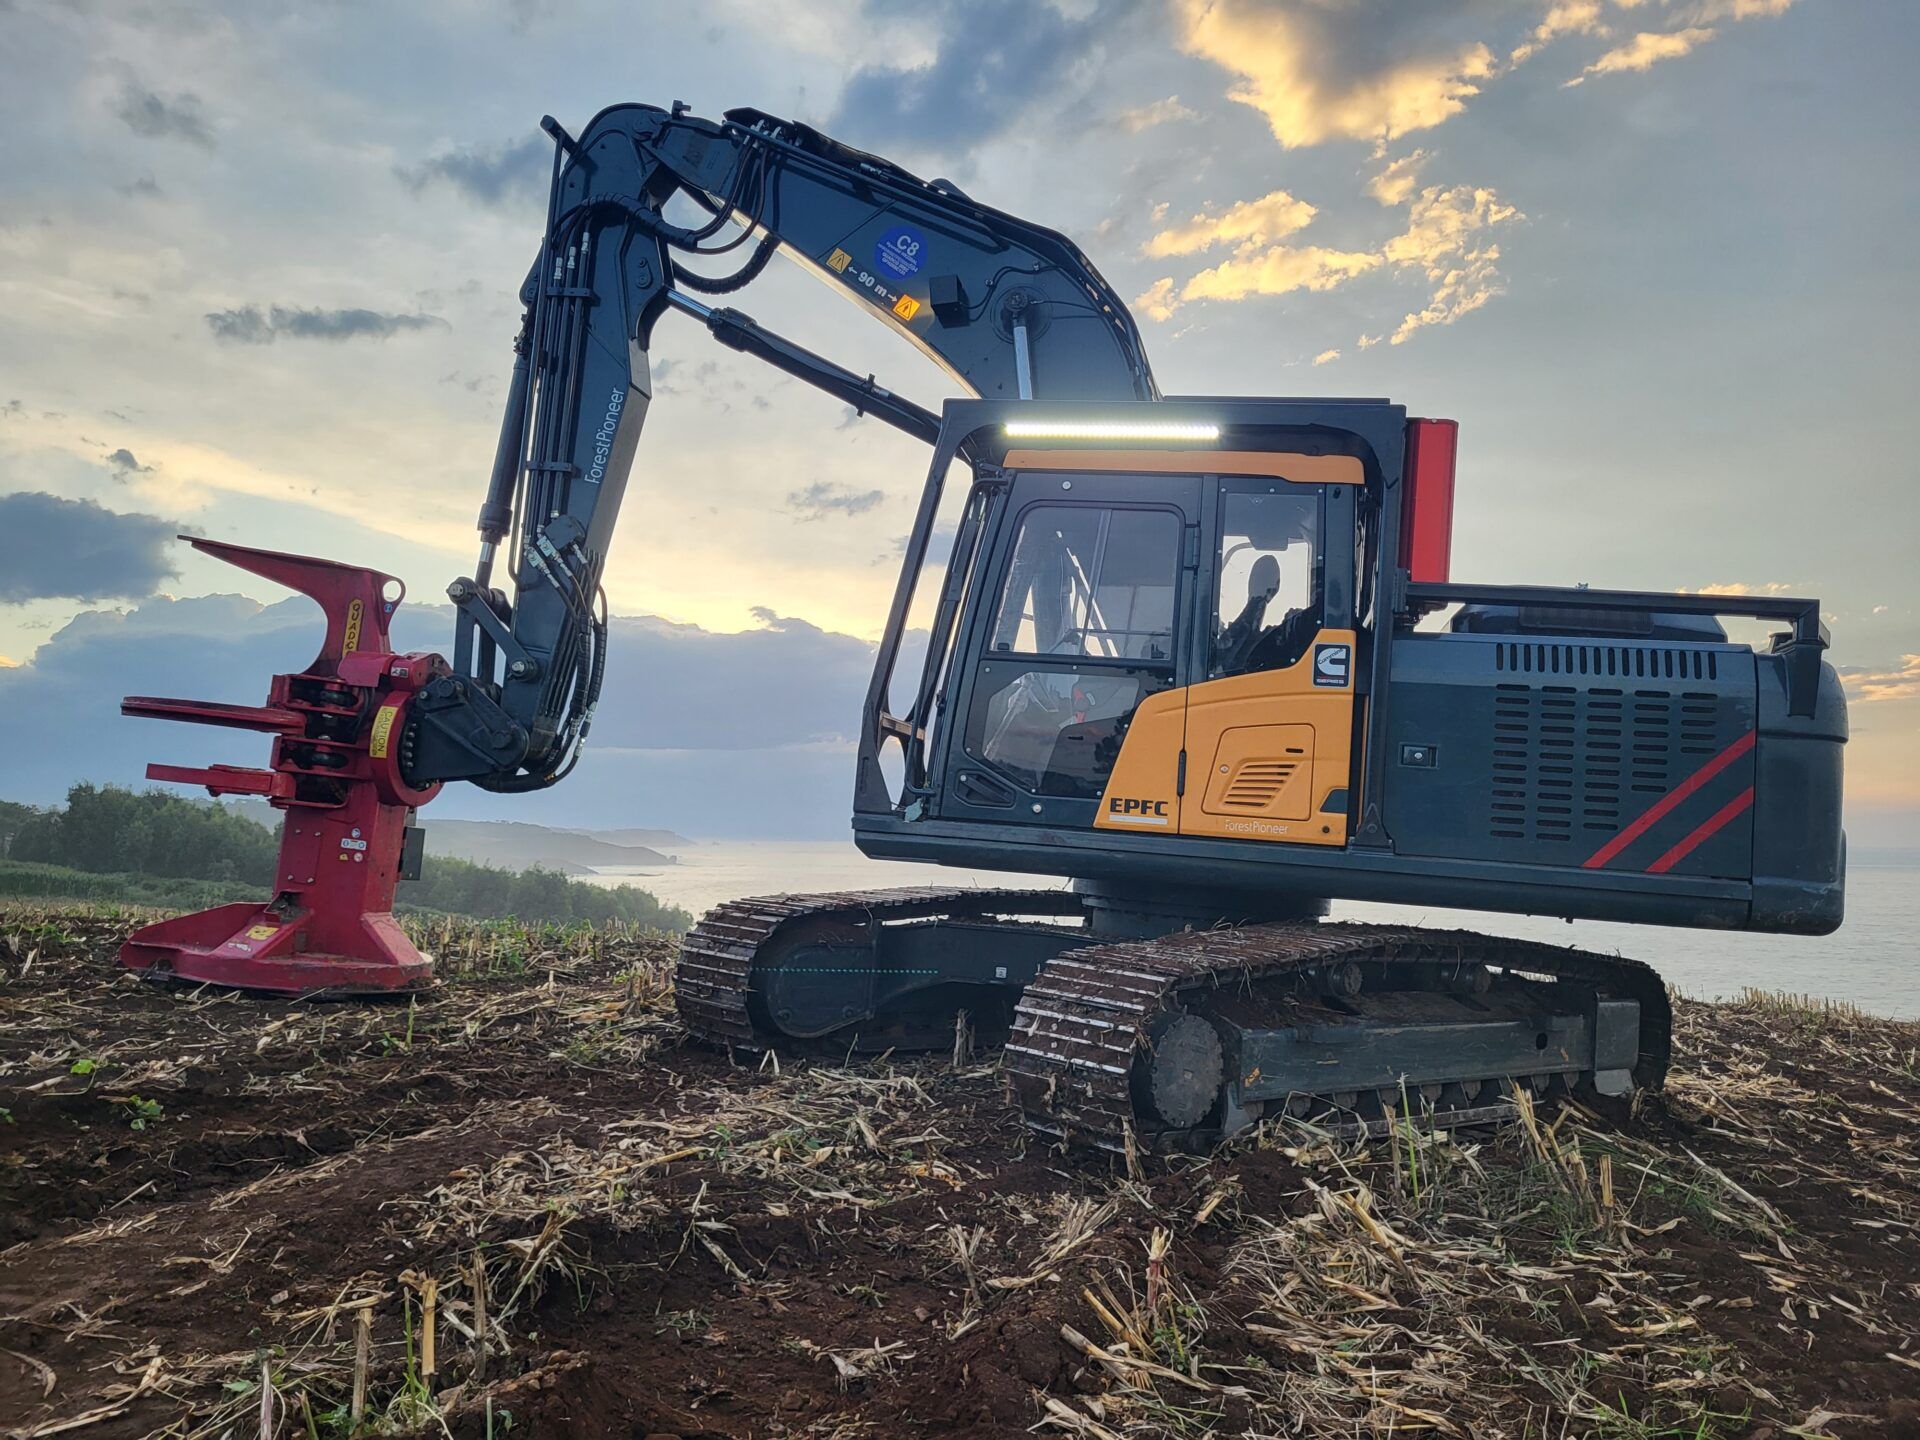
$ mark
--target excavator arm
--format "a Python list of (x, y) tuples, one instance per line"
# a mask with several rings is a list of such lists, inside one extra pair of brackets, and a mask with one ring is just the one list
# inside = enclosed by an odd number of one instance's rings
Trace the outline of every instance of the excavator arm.
[[(1159, 397), (1133, 317), (1091, 263), (1062, 235), (977, 203), (947, 181), (926, 181), (805, 127), (752, 110), (732, 110), (718, 123), (651, 106), (626, 104), (601, 112), (577, 139), (545, 119), (555, 146), (545, 238), (521, 292), (525, 310), (496, 456), (479, 520), (481, 547), (475, 572), (448, 587), (459, 616), (452, 664), (417, 693), (400, 756), (410, 784), (462, 779), (507, 793), (549, 786), (570, 770), (591, 722), (606, 664), (607, 622), (600, 579), (653, 388), (649, 360), (655, 323), (671, 308), (700, 320), (720, 342), (753, 355), (930, 444), (939, 430), (937, 415), (759, 326), (749, 316), (693, 297), (725, 295), (751, 284), (777, 250), (836, 287), (935, 361), (969, 394), (990, 399), (1151, 400)], [(670, 206), (691, 216), (685, 225), (667, 218)]]

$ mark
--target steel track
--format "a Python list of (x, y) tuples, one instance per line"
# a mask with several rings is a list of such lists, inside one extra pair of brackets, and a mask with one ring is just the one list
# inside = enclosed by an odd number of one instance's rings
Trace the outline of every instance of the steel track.
[[(1029, 1127), (1060, 1140), (1115, 1151), (1183, 1138), (1138, 1116), (1131, 1087), (1135, 1062), (1146, 1052), (1149, 1022), (1166, 1010), (1200, 1006), (1215, 992), (1232, 988), (1285, 993), (1325, 969), (1351, 961), (1392, 965), (1434, 962), (1483, 965), (1519, 974), (1595, 985), (1607, 994), (1641, 1003), (1641, 1054), (1633, 1072), (1636, 1086), (1655, 1090), (1664, 1079), (1670, 1044), (1670, 1006), (1659, 975), (1641, 962), (1474, 933), (1349, 924), (1284, 923), (1180, 934), (1073, 951), (1050, 960), (1019, 1001), (1002, 1065)], [(1505, 1106), (1466, 1105), (1433, 1112), (1438, 1123), (1465, 1124), (1499, 1117)], [(1382, 1130), (1383, 1122), (1356, 1116), (1336, 1119), (1332, 1128)], [(1455, 1079), (1500, 1085), (1513, 1076), (1462, 1076)]]
[[(1289, 922), (1196, 932), (1068, 950), (1049, 961), (1021, 997), (1001, 1064), (1028, 1127), (1058, 1140), (1124, 1153), (1128, 1148), (1207, 1139), (1206, 1131), (1172, 1132), (1142, 1119), (1133, 1100), (1132, 1077), (1154, 1019), (1166, 1010), (1197, 1007), (1226, 990), (1291, 994), (1331, 967), (1355, 961), (1371, 965), (1478, 964), (1513, 974), (1591, 985), (1607, 995), (1639, 1001), (1642, 1051), (1632, 1074), (1637, 1087), (1658, 1089), (1668, 1064), (1671, 1022), (1667, 991), (1654, 970), (1638, 961), (1476, 933), (1367, 925)], [(979, 919), (999, 915), (1079, 915), (1082, 903), (1069, 892), (913, 887), (748, 898), (711, 909), (685, 937), (675, 975), (679, 1014), (693, 1038), (720, 1047), (757, 1053), (794, 1044), (758, 1026), (750, 1008), (756, 968), (777, 965), (784, 940), (817, 920), (864, 925), (932, 918)], [(1437, 1124), (1479, 1124), (1509, 1113), (1505, 1104), (1460, 1103), (1431, 1112)], [(1336, 1113), (1317, 1122), (1334, 1131), (1380, 1133), (1387, 1123), (1376, 1117)], [(1498, 1086), (1514, 1076), (1457, 1076)]]
[(755, 897), (729, 902), (707, 912), (684, 938), (676, 971), (676, 1000), (680, 1016), (693, 1038), (718, 1046), (757, 1052), (780, 1047), (784, 1037), (761, 1032), (748, 1011), (755, 965), (776, 960), (783, 930), (790, 934), (800, 921), (844, 919), (865, 924), (928, 918), (983, 918), (995, 915), (1080, 915), (1083, 908), (1079, 898), (1064, 890), (1021, 891), (952, 887), (906, 887), (874, 890)]

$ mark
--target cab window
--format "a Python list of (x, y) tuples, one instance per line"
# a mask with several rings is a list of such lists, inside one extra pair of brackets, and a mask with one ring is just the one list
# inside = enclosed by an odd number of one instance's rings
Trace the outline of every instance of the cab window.
[(965, 739), (966, 751), (1035, 794), (1093, 800), (1101, 795), (1138, 704), (1173, 683), (1173, 641), (1183, 519), (1174, 511), (1123, 506), (1041, 504), (1028, 508), (1021, 517), (985, 654), (981, 657)]
[(1323, 561), (1320, 546), (1322, 499), (1320, 490), (1289, 486), (1285, 491), (1227, 492), (1221, 496), (1221, 531), (1217, 570), (1217, 602), (1209, 674), (1218, 677), (1282, 668), (1298, 662), (1322, 625)]
[(1005, 652), (1170, 662), (1181, 521), (1177, 514), (1164, 510), (1040, 504), (1027, 510), (1021, 521), (993, 632), (991, 649)]

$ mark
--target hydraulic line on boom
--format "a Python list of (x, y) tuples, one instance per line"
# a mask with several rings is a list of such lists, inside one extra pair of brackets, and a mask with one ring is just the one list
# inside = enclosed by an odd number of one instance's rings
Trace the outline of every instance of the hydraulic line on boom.
[[(724, 308), (710, 308), (674, 287), (724, 295), (752, 281), (777, 248), (837, 283), (978, 394), (1034, 395), (1036, 334), (1053, 331), (1040, 371), (1047, 392), (1068, 399), (1152, 399), (1156, 392), (1131, 316), (1096, 271), (1065, 238), (974, 203), (943, 181), (930, 184), (806, 129), (751, 111), (732, 111), (721, 126), (646, 106), (604, 111), (577, 141), (549, 117), (542, 124), (556, 142), (546, 241), (522, 291), (526, 311), (488, 493), (480, 512), (481, 550), (474, 574), (449, 590), (460, 613), (451, 674), (429, 684), (416, 702), (409, 773), (510, 792), (551, 786), (574, 767), (604, 680), (606, 633), (599, 579), (613, 520), (651, 394), (647, 358), (653, 324), (668, 307), (700, 319), (716, 338), (932, 445), (939, 417)], [(690, 269), (677, 257), (725, 255), (758, 234), (758, 243), (735, 273), (715, 278)], [(711, 215), (694, 229), (668, 222), (663, 211), (680, 194)], [(943, 269), (921, 275), (928, 237), (938, 237)], [(503, 546), (511, 593), (493, 585)], [(709, 244), (731, 222), (733, 238)]]

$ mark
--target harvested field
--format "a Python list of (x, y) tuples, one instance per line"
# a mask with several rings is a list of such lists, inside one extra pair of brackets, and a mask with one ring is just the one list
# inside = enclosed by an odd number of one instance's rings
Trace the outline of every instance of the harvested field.
[(752, 1437), (1354, 1435), (1690, 1437), (1920, 1434), (1920, 1028), (1771, 997), (1733, 1006), (1679, 1005), (1671, 1090), (1630, 1116), (1547, 1111), (1497, 1133), (1448, 1135), (1412, 1126), (1374, 1145), (1337, 1144), (1302, 1128), (1267, 1130), (1212, 1158), (1145, 1159), (1140, 1171), (1031, 1144), (1002, 1105), (992, 1060), (742, 1068), (682, 1044), (669, 997), (670, 942), (655, 936), (427, 923), (446, 983), (415, 1005), (274, 1002), (152, 988), (110, 964), (126, 918), (14, 910), (0, 923), (0, 1434), (37, 1437), (451, 1435)]

